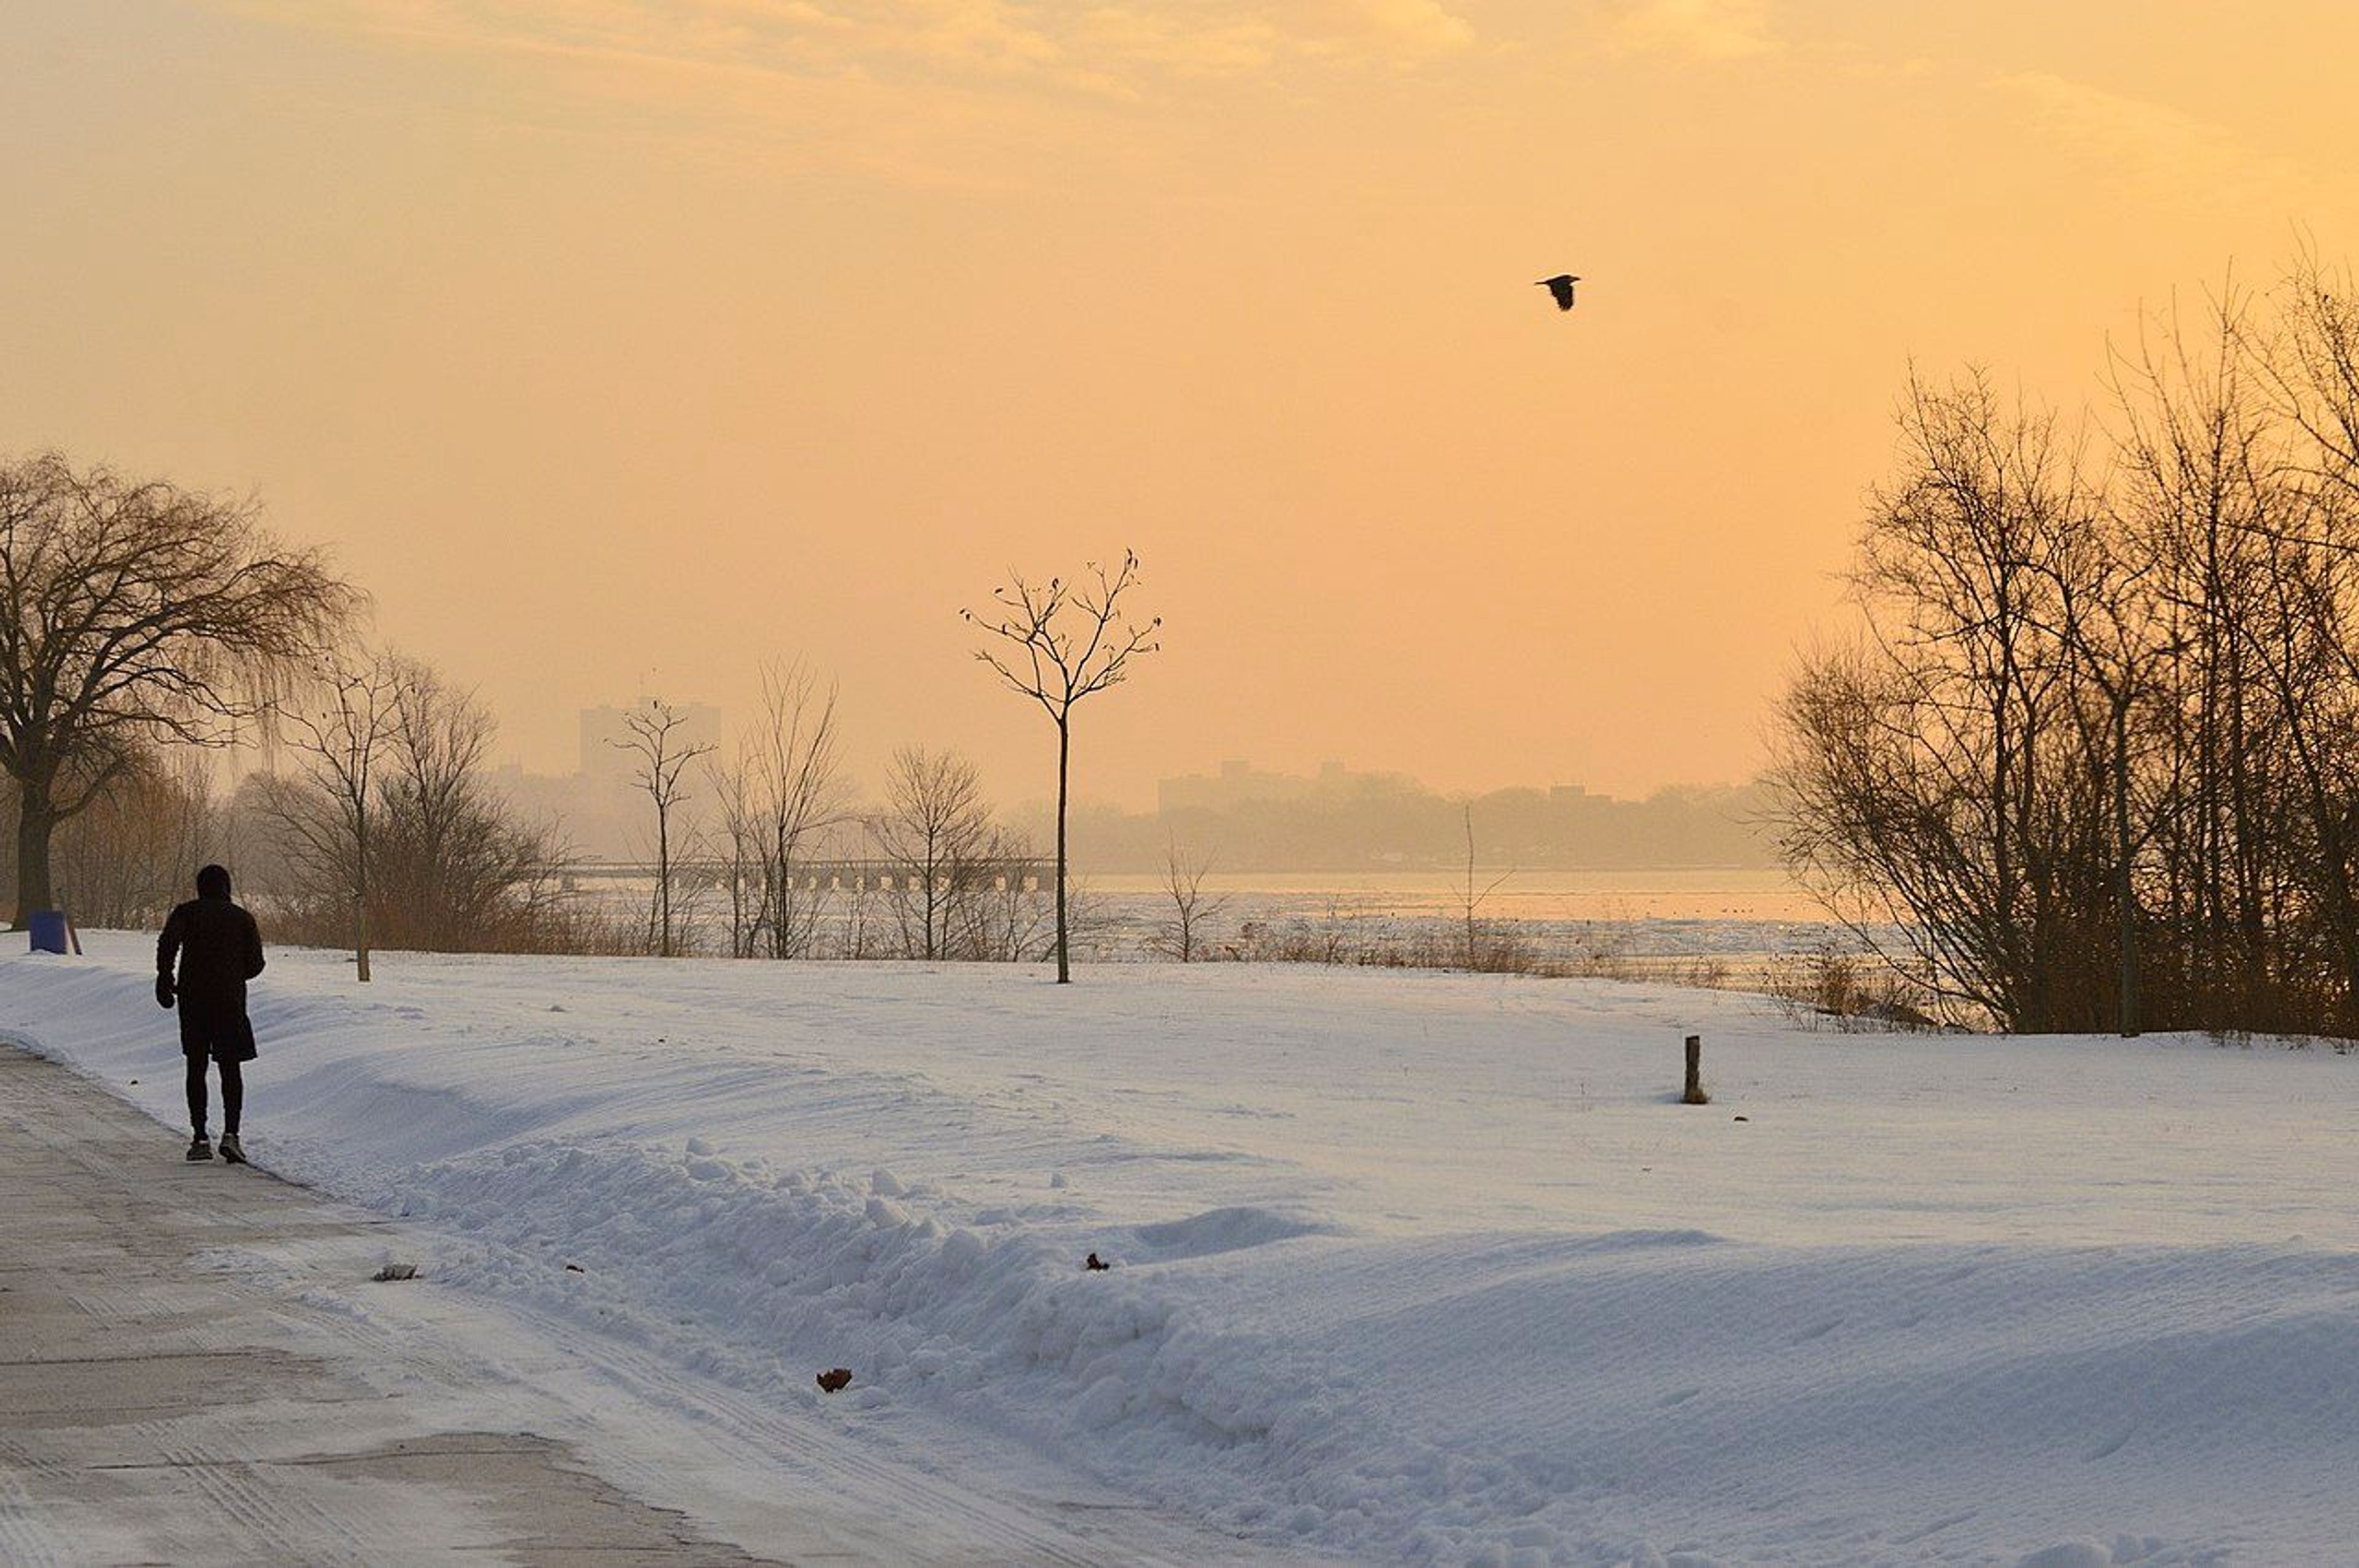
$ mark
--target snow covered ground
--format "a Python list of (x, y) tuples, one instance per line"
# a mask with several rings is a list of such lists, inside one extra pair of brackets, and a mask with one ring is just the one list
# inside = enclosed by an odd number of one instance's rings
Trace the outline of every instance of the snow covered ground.
[[(2359, 1213), (2351, 1184), (2359, 1059), (2273, 1044), (1856, 1035), (1801, 1029), (1754, 998), (1593, 983), (1235, 965), (1093, 968), (1062, 989), (1026, 968), (383, 957), (365, 991), (336, 955), (281, 951), (258, 988), (247, 1145), (262, 1163), (411, 1221), (431, 1288), (569, 1327), (682, 1424), (734, 1448), (745, 1487), (824, 1462), (940, 1475), (1019, 1509), (1057, 1474), (1207, 1523), (1256, 1552), (1453, 1562), (2324, 1563), (2359, 1552)], [(181, 1119), (170, 1025), (147, 994), (148, 939), (100, 934), (87, 959), (0, 957), (0, 1030), (78, 1066), (173, 1125)], [(1710, 1108), (1671, 1104), (1688, 1032), (1703, 1033)], [(821, 1396), (815, 1370), (853, 1368), (851, 1390)]]

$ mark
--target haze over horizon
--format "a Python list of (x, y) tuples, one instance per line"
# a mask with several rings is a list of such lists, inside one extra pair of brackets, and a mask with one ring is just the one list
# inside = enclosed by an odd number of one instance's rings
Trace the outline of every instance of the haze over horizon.
[[(12, 13), (0, 194), (30, 243), (5, 248), (0, 442), (259, 496), (288, 536), (322, 543), (375, 598), (382, 633), (481, 689), (503, 720), (501, 752), (542, 773), (571, 767), (578, 709), (651, 693), (748, 714), (763, 661), (799, 654), (841, 678), (849, 763), (865, 780), (905, 741), (968, 752), (1004, 804), (1047, 794), (1053, 748), (1040, 715), (995, 687), (959, 618), (1014, 567), (1039, 576), (1136, 548), (1167, 649), (1078, 721), (1077, 794), (1139, 806), (1158, 780), (1237, 757), (1295, 773), (1332, 757), (1458, 792), (1564, 780), (1617, 795), (1750, 775), (1791, 647), (1835, 623), (1862, 492), (1887, 469), (1893, 398), (1912, 361), (1937, 375), (1967, 359), (2067, 407), (2095, 399), (2107, 340), (2223, 274), (2265, 286), (2302, 235), (2331, 259), (2359, 248), (2346, 63), (2359, 47), (2359, 12), (2321, 1), (2271, 7), (2271, 24), (2193, 1), (1938, 8), (1742, 0), (1218, 0), (1186, 7), (1009, 0), (190, 0), (110, 8), (35, 0)], [(1582, 274), (1580, 308), (1560, 319), (1533, 278)]]

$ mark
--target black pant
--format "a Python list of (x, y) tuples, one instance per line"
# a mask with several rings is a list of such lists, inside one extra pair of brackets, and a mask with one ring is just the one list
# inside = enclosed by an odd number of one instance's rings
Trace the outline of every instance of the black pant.
[[(207, 1128), (206, 1055), (193, 1054), (186, 1056), (186, 1093), (190, 1121), (195, 1136), (204, 1137)], [(224, 1136), (238, 1134), (243, 1097), (242, 1065), (233, 1060), (220, 1060), (217, 1065), (220, 1072)]]

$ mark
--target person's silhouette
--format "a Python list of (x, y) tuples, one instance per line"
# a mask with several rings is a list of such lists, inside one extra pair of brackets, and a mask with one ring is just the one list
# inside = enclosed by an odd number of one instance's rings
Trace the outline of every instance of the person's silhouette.
[(257, 1054), (246, 1007), (246, 983), (263, 971), (265, 959), (257, 925), (249, 913), (233, 902), (230, 874), (220, 865), (207, 865), (196, 876), (198, 897), (173, 909), (158, 944), (157, 997), (161, 1007), (179, 1007), (180, 1041), (186, 1063), (187, 1098), (193, 1137), (186, 1156), (190, 1161), (211, 1160), (214, 1152), (208, 1139), (206, 1067), (208, 1056), (218, 1065), (223, 1105), (222, 1156), (233, 1164), (245, 1162), (238, 1139), (243, 1096), (242, 1065)]

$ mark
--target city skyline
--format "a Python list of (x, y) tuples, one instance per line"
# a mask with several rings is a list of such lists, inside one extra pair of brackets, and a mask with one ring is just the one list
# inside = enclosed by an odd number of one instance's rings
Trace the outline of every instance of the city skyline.
[[(1355, 787), (1455, 795), (1521, 789), (1601, 798), (1627, 798), (1593, 791), (1582, 781), (1555, 778), (1518, 778), (1479, 791), (1438, 787), (1408, 769), (1359, 767), (1347, 758), (1323, 757), (1306, 772), (1261, 767), (1256, 758), (1216, 753), (1196, 770), (1162, 774), (1153, 781), (1153, 810), (1163, 811), (1215, 801), (1232, 803), (1262, 795), (1296, 799), (1320, 788)], [(635, 763), (625, 741), (625, 717), (647, 708), (640, 705), (598, 704), (580, 708), (571, 769), (537, 768), (506, 751), (493, 763), (496, 775), (547, 781), (580, 780), (625, 784)], [(665, 704), (682, 719), (681, 745), (712, 748), (723, 757), (737, 741), (727, 710), (707, 702), (683, 701)], [(1751, 781), (1730, 779), (1667, 780), (1654, 791), (1729, 786)], [(1097, 804), (1141, 809), (1136, 804), (1107, 799)], [(885, 759), (874, 759), (865, 772), (879, 772)], [(1010, 800), (1005, 806), (1032, 806), (1038, 802)], [(863, 770), (856, 762), (851, 770), (856, 782)], [(1174, 800), (1175, 785), (1189, 798)], [(1189, 795), (1187, 786), (1210, 786)]]

